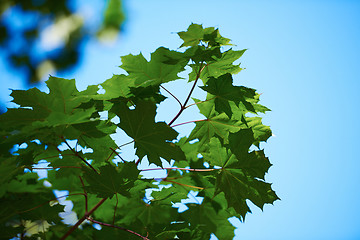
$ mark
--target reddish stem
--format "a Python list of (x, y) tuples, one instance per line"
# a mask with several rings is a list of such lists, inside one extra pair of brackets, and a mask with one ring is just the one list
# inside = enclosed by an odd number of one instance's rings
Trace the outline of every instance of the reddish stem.
[(110, 147), (110, 148), (113, 152), (114, 153), (124, 162), (126, 161), (114, 150), (114, 149)]
[(206, 119), (202, 119), (200, 120), (194, 120), (186, 122), (173, 125), (172, 127), (175, 127), (187, 124), (192, 123), (204, 121), (208, 120)]
[(176, 184), (179, 184), (177, 185), (188, 187), (202, 190), (203, 189), (205, 188), (189, 185), (173, 181), (171, 180), (165, 179), (162, 181), (169, 182)]
[(184, 103), (181, 107), (179, 111), (176, 115), (170, 122), (168, 125), (171, 126), (173, 123), (181, 114), (186, 108), (186, 106), (195, 88), (200, 77), (201, 73), (206, 66), (205, 64), (204, 67), (202, 62), (199, 67), (200, 69), (197, 75), (193, 85)]
[(99, 207), (105, 202), (107, 198), (104, 198), (100, 200), (90, 211), (85, 213), (83, 217), (79, 219), (75, 225), (64, 234), (64, 236), (59, 240), (64, 240), (74, 231), (75, 231), (82, 222), (89, 218), (90, 215)]
[(146, 169), (140, 170), (143, 171), (149, 171), (162, 170), (166, 169), (164, 170), (183, 170), (199, 172), (204, 172), (211, 171), (220, 170), (220, 168), (218, 169), (199, 169), (183, 168), (179, 168), (175, 167), (173, 168), (160, 168)]
[(88, 204), (87, 193), (85, 189), (85, 186), (83, 180), (81, 176), (79, 176), (79, 178), (81, 182), (83, 188), (85, 200), (85, 212), (88, 212)]
[(79, 158), (88, 166), (94, 171), (98, 174), (100, 173), (89, 163), (72, 148), (71, 147), (67, 142), (65, 138), (63, 136), (62, 138), (63, 140), (68, 147), (75, 155), (76, 156)]
[(91, 218), (86, 218), (90, 221), (97, 224), (104, 226), (120, 229), (121, 230), (126, 231), (135, 235), (143, 239), (144, 240), (149, 240), (148, 238), (141, 235), (140, 234), (128, 229), (118, 226), (113, 225), (111, 224), (100, 222)]
[(168, 90), (164, 87), (160, 85), (160, 87), (170, 94), (180, 105), (181, 109), (183, 106), (179, 99)]
[(193, 103), (185, 107), (186, 108), (191, 107), (191, 106), (199, 104), (210, 101), (218, 97), (216, 95), (215, 97), (208, 99), (206, 99), (206, 100)]
[(115, 217), (118, 204), (118, 198), (117, 193), (115, 193), (116, 199), (116, 203), (113, 216), (113, 226), (115, 222)]

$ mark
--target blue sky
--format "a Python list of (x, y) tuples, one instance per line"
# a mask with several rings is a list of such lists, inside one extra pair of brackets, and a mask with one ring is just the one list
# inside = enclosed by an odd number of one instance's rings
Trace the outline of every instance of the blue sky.
[[(273, 165), (267, 175), (266, 181), (273, 182), (273, 187), (282, 200), (265, 207), (263, 212), (252, 205), (253, 214), (248, 215), (245, 223), (237, 223), (236, 239), (249, 240), (265, 239), (269, 240), (302, 239), (330, 240), (334, 239), (351, 240), (360, 239), (360, 186), (360, 162), (357, 152), (360, 130), (358, 105), (360, 101), (360, 44), (360, 1), (245, 1), (237, 0), (211, 1), (161, 1), (129, 0), (124, 2), (128, 17), (124, 31), (118, 40), (112, 45), (104, 45), (89, 40), (84, 47), (85, 53), (81, 64), (76, 70), (56, 76), (76, 79), (79, 88), (83, 89), (86, 85), (99, 83), (122, 71), (117, 66), (121, 65), (120, 56), (142, 52), (146, 58), (158, 47), (164, 46), (175, 50), (181, 43), (175, 32), (185, 30), (191, 22), (219, 28), (222, 35), (232, 39), (236, 50), (249, 49), (241, 59), (241, 65), (247, 68), (235, 77), (239, 84), (254, 88), (262, 93), (261, 103), (273, 110), (264, 116), (264, 123), (271, 127), (275, 135), (263, 146)], [(15, 73), (6, 71), (4, 64), (0, 61), (1, 83), (1, 101), (10, 101), (8, 88), (24, 88)], [(158, 118), (165, 120), (172, 117), (172, 108), (162, 110), (168, 114), (159, 113)], [(175, 94), (185, 94), (178, 85), (168, 87), (175, 89)], [(176, 129), (186, 134), (187, 129)], [(80, 1), (79, 7), (83, 6), (85, 1)]]

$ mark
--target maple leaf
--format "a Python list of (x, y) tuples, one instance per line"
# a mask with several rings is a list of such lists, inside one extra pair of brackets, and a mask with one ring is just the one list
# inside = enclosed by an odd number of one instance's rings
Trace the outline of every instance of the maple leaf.
[(188, 192), (186, 191), (179, 191), (175, 188), (177, 187), (171, 187), (167, 188), (163, 188), (162, 190), (158, 191), (153, 191), (151, 194), (151, 195), (154, 199), (151, 200), (151, 202), (155, 202), (155, 201), (167, 204), (170, 204), (174, 203), (179, 202), (183, 199), (186, 199), (187, 197)]
[(248, 150), (254, 140), (251, 129), (243, 129), (235, 133), (230, 133), (229, 140), (230, 149), (224, 148), (218, 138), (212, 138), (210, 144), (210, 152), (203, 154), (205, 159), (210, 163), (221, 168), (216, 177), (216, 193), (224, 192), (229, 206), (234, 208), (242, 217), (244, 219), (247, 212), (251, 212), (246, 203), (246, 199), (250, 200), (257, 206), (262, 209), (264, 204), (268, 203), (272, 203), (279, 198), (271, 188), (271, 184), (257, 179), (259, 178), (263, 178), (265, 173), (271, 165), (265, 157), (262, 152), (258, 153), (248, 153)]
[(125, 131), (128, 135), (135, 140), (136, 154), (141, 160), (146, 155), (150, 163), (154, 163), (161, 166), (161, 162), (160, 157), (161, 157), (169, 161), (172, 159), (180, 160), (185, 158), (184, 154), (178, 146), (174, 145), (171, 141), (177, 138), (178, 133), (163, 122), (155, 122), (156, 107), (153, 103), (144, 101), (138, 103), (135, 110), (131, 110), (123, 103), (121, 103), (114, 105), (111, 111), (117, 114), (120, 118), (120, 122), (118, 126)]
[(139, 171), (134, 163), (123, 163), (117, 168), (112, 165), (108, 164), (99, 168), (100, 174), (96, 173), (90, 169), (86, 168), (83, 168), (85, 173), (84, 177), (90, 185), (86, 187), (89, 192), (94, 193), (99, 197), (106, 198), (112, 198), (114, 194), (118, 193), (125, 196), (128, 196), (128, 190), (134, 185), (134, 181), (138, 178)]
[(246, 101), (245, 96), (248, 98), (252, 98), (255, 94), (255, 90), (239, 86), (235, 86), (232, 84), (233, 80), (231, 74), (227, 73), (227, 74), (221, 76), (217, 78), (211, 77), (209, 79), (206, 86), (200, 87), (204, 90), (210, 93), (215, 96), (215, 110), (220, 113), (225, 112), (231, 119), (232, 112), (229, 101), (232, 101), (238, 106), (241, 101), (249, 111), (255, 112), (255, 110), (251, 103)]
[(197, 46), (200, 42), (201, 41), (209, 43), (209, 45), (215, 46), (220, 45), (229, 45), (230, 39), (222, 37), (219, 32), (218, 29), (212, 28), (214, 27), (203, 28), (203, 26), (198, 24), (193, 23), (188, 27), (187, 31), (179, 32), (178, 33), (179, 37), (184, 41), (182, 45), (179, 47), (193, 46)]
[(207, 118), (202, 121), (195, 122), (196, 126), (195, 127), (190, 134), (187, 140), (188, 141), (195, 139), (199, 139), (198, 147), (200, 152), (204, 151), (209, 148), (210, 139), (215, 136), (222, 138), (226, 143), (227, 141), (229, 132), (234, 132), (238, 131), (242, 127), (246, 127), (240, 120), (234, 119), (229, 119), (225, 113), (217, 114), (215, 110), (214, 100), (205, 102), (201, 102), (195, 99), (195, 102), (199, 103), (197, 106), (202, 114)]
[(166, 61), (172, 58), (178, 58), (178, 52), (172, 51), (166, 48), (160, 47), (155, 52), (151, 54), (151, 60), (148, 62), (141, 53), (138, 55), (132, 55), (132, 54), (122, 57), (122, 64), (120, 67), (127, 71), (128, 77), (134, 81), (134, 85), (137, 87), (141, 86), (144, 87), (151, 85), (157, 85), (178, 79), (179, 79), (177, 74), (185, 70), (184, 67), (188, 62), (183, 61), (176, 64), (167, 64)]
[(112, 99), (120, 97), (122, 97), (126, 98), (130, 96), (130, 87), (134, 87), (134, 81), (126, 76), (127, 75), (120, 74), (122, 75), (114, 75), (109, 79), (108, 79), (103, 83), (100, 84), (105, 91), (105, 93), (99, 95), (95, 98), (104, 99)]
[(182, 214), (184, 218), (188, 220), (192, 226), (199, 227), (203, 231), (210, 233), (208, 234), (214, 233), (220, 239), (231, 239), (235, 236), (234, 232), (235, 228), (228, 220), (228, 218), (233, 216), (230, 213), (224, 210), (216, 211), (213, 206), (210, 202), (206, 202), (200, 205), (198, 204), (186, 204), (190, 208)]
[(233, 113), (230, 119), (225, 113), (217, 114), (217, 111), (215, 109), (215, 99), (203, 102), (196, 99), (194, 99), (200, 112), (207, 118), (203, 120), (199, 120), (195, 122), (196, 126), (195, 127), (190, 134), (187, 141), (190, 141), (195, 139), (199, 139), (198, 148), (200, 152), (205, 151), (209, 148), (210, 139), (215, 136), (221, 138), (226, 143), (228, 143), (228, 139), (229, 133), (233, 133), (238, 131), (241, 129), (251, 128), (253, 130), (255, 139), (254, 145), (259, 147), (260, 141), (265, 141), (273, 134), (268, 126), (263, 125), (260, 117), (253, 117), (249, 118), (244, 116), (245, 111), (241, 111), (238, 107), (234, 107), (234, 103), (230, 105)]
[[(222, 55), (220, 56), (213, 55), (210, 60), (207, 60), (204, 69), (201, 71), (200, 78), (203, 81), (204, 85), (209, 77), (214, 77), (216, 78), (227, 73), (236, 74), (243, 70), (240, 66), (240, 64), (234, 65), (233, 63), (243, 55), (246, 50), (235, 51), (230, 49), (220, 54)], [(189, 74), (189, 80), (191, 81), (195, 80), (199, 70), (197, 64), (192, 64), (190, 65), (193, 71)]]

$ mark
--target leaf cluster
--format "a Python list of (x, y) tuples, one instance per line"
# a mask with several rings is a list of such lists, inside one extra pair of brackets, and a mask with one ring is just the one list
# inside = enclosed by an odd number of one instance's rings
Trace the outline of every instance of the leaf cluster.
[[(221, 36), (218, 29), (191, 24), (187, 31), (177, 33), (183, 41), (180, 49), (176, 51), (161, 47), (151, 54), (151, 60), (146, 60), (142, 54), (123, 56), (121, 66), (128, 74), (116, 75), (98, 85), (93, 85), (82, 91), (76, 90), (75, 81), (52, 77), (46, 82), (49, 92), (42, 92), (35, 88), (28, 90), (14, 90), (11, 95), (20, 107), (10, 109), (0, 117), (1, 148), (0, 163), (1, 182), (0, 195), (2, 206), (0, 213), (0, 230), (4, 239), (19, 238), (77, 239), (78, 234), (83, 239), (208, 239), (213, 232), (219, 239), (233, 239), (235, 229), (227, 219), (234, 216), (244, 221), (246, 214), (250, 212), (249, 201), (260, 208), (279, 199), (264, 177), (271, 165), (260, 145), (272, 135), (270, 128), (262, 124), (259, 114), (270, 110), (259, 104), (259, 94), (253, 89), (234, 84), (233, 74), (241, 72), (240, 64), (233, 63), (246, 51), (229, 48), (230, 40)], [(184, 81), (178, 74), (185, 71), (189, 73), (188, 82), (191, 88), (186, 99), (181, 102), (167, 87), (167, 82)], [(168, 122), (155, 120), (157, 109), (166, 100), (179, 105), (177, 114)], [(74, 203), (73, 211), (77, 217), (75, 226), (69, 227), (58, 215), (64, 208), (58, 201), (67, 199)], [(179, 116), (191, 108), (196, 109), (203, 115), (203, 119), (192, 119), (188, 122), (178, 123)], [(180, 212), (175, 207), (184, 201), (196, 191), (199, 201), (187, 204), (188, 210)], [(176, 127), (188, 123), (196, 123), (189, 135), (180, 138)], [(120, 130), (132, 141), (117, 144), (112, 136)], [(207, 94), (205, 99), (197, 99), (193, 94), (195, 88), (199, 88)], [(131, 158), (124, 152), (130, 146), (135, 147), (135, 155)], [(54, 190), (66, 190), (70, 193), (63, 196), (54, 196)], [(46, 177), (38, 180), (37, 170), (46, 171)], [(142, 176), (148, 171), (153, 172), (151, 179)], [(94, 229), (90, 223), (101, 225), (101, 230)], [(142, 168), (146, 162), (157, 167)], [(166, 172), (165, 177), (159, 177), (158, 172)]]

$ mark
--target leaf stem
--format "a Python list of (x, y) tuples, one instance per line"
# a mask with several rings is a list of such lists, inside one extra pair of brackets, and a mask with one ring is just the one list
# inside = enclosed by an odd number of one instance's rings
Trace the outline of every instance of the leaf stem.
[(126, 143), (125, 143), (117, 147), (117, 149), (121, 149), (121, 147), (123, 147), (134, 142), (134, 140), (131, 141)]
[[(106, 160), (107, 162), (109, 160), (113, 153), (114, 153), (118, 154), (114, 151), (117, 149), (121, 149), (121, 147), (125, 146), (134, 142), (134, 140), (131, 141), (126, 143), (125, 143), (119, 146), (117, 146), (117, 148), (115, 150), (111, 148), (110, 148), (112, 151)], [(125, 162), (119, 155), (118, 156)]]
[(185, 109), (194, 105), (200, 104), (206, 102), (210, 101), (218, 97), (216, 96), (214, 97), (209, 99), (203, 100), (205, 101), (201, 101), (194, 103), (193, 103), (185, 107)]
[(190, 121), (177, 124), (176, 124), (171, 127), (175, 127), (183, 125), (190, 123), (201, 122), (201, 121), (205, 121), (208, 119), (202, 119), (200, 120), (194, 120)]
[(79, 176), (79, 178), (81, 182), (83, 188), (85, 200), (85, 212), (88, 212), (88, 202), (87, 193), (85, 189), (85, 186), (83, 180), (81, 176)]
[(59, 166), (55, 167), (45, 167), (41, 168), (33, 167), (30, 169), (41, 170), (51, 170), (59, 168), (77, 168), (81, 169), (81, 167), (73, 166)]
[(118, 204), (118, 197), (117, 193), (115, 193), (116, 199), (116, 204), (114, 209), (113, 220), (112, 224), (114, 225), (115, 221), (115, 217)]
[(170, 122), (168, 125), (171, 126), (173, 123), (181, 114), (186, 108), (186, 106), (195, 88), (200, 77), (201, 73), (206, 66), (205, 64), (203, 67), (203, 61), (200, 65), (199, 69), (200, 69), (198, 73), (197, 74), (196, 78), (192, 87), (184, 103), (181, 107), (179, 111), (176, 115)]
[(114, 149), (110, 147), (111, 150), (124, 162), (126, 161), (118, 154), (120, 153), (117, 153)]
[(162, 170), (166, 169), (164, 170), (184, 170), (189, 171), (200, 172), (204, 172), (211, 171), (220, 170), (220, 168), (218, 169), (197, 169), (185, 168), (181, 168), (174, 167), (170, 168), (160, 168), (146, 169), (140, 170), (143, 171), (149, 171)]
[(68, 230), (60, 240), (65, 240), (72, 232), (76, 230), (79, 225), (84, 221), (89, 218), (90, 215), (99, 207), (105, 202), (107, 198), (104, 198), (100, 200), (90, 211), (85, 213), (83, 217), (78, 220), (74, 226), (72, 226), (72, 228)]
[(88, 166), (94, 171), (98, 174), (100, 173), (89, 163), (72, 148), (71, 147), (68, 143), (67, 141), (63, 136), (62, 138), (63, 140), (68, 147), (75, 155), (76, 156), (79, 158)]
[(144, 240), (149, 240), (148, 238), (141, 235), (140, 234), (128, 229), (118, 226), (106, 223), (101, 222), (88, 217), (87, 220), (88, 220), (94, 223), (104, 226), (115, 228), (125, 231), (126, 231), (135, 235), (143, 239)]
[(184, 186), (197, 189), (200, 189), (201, 190), (205, 188), (189, 185), (181, 183), (166, 179), (162, 179), (164, 180), (162, 181), (169, 182), (180, 185), (180, 186)]
[(183, 108), (183, 106), (179, 99), (168, 90), (164, 87), (161, 85), (160, 86), (160, 87), (170, 94), (180, 105), (181, 108)]

